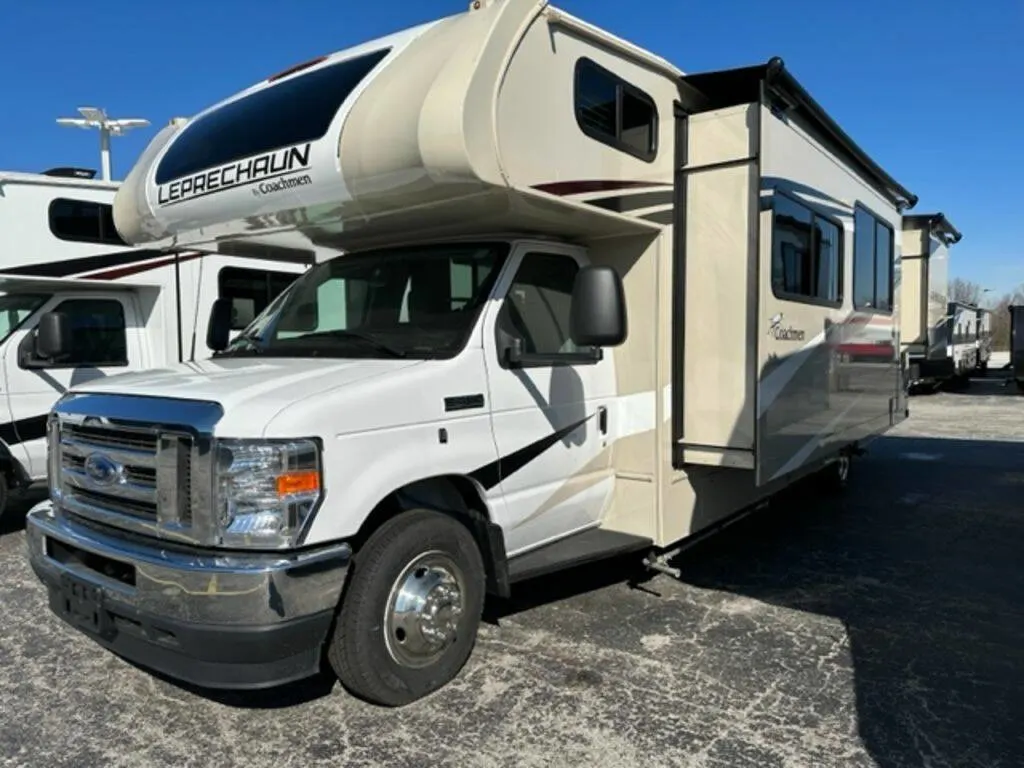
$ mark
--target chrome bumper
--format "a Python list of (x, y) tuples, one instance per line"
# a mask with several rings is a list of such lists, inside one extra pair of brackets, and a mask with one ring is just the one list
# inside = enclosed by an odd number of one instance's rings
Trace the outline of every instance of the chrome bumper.
[(352, 551), (346, 543), (298, 553), (205, 553), (165, 542), (128, 535), (112, 535), (86, 525), (47, 501), (37, 505), (27, 514), (26, 535), (30, 565), (49, 591), (51, 610), (119, 655), (170, 675), (205, 687), (263, 688), (316, 673), (321, 648), (338, 604)]
[[(207, 624), (268, 625), (336, 608), (352, 549), (346, 544), (299, 554), (193, 554), (184, 549), (175, 550), (157, 541), (146, 542), (115, 538), (86, 527), (53, 507), (50, 502), (43, 502), (29, 511), (26, 526), (30, 562), (40, 577), (56, 580), (66, 572), (103, 589), (109, 598), (147, 613), (182, 621)], [(55, 560), (47, 550), (47, 537), (66, 546), (71, 552), (80, 551), (126, 565), (134, 574), (134, 586), (104, 574), (82, 562), (85, 558)], [(93, 561), (100, 568), (104, 561)]]

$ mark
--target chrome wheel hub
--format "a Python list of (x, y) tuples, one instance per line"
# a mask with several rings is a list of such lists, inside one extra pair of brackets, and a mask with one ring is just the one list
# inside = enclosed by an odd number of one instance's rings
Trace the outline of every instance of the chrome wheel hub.
[(453, 560), (442, 552), (432, 551), (418, 556), (404, 568), (392, 586), (384, 616), (386, 646), (392, 658), (402, 666), (419, 668), (433, 664), (456, 639), (460, 620), (464, 611), (465, 577)]

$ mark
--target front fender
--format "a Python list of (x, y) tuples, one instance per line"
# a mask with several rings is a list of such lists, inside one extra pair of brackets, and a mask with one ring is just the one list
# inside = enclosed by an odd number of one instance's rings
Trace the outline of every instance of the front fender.
[[(339, 436), (324, 444), (324, 480), (325, 496), (307, 535), (306, 544), (314, 544), (352, 537), (382, 500), (395, 491), (416, 482), (441, 475), (470, 476), (472, 472), (495, 461), (497, 457), (489, 413), (482, 412), (478, 415)], [(500, 516), (498, 487), (485, 488), (477, 483), (489, 517), (497, 522)]]

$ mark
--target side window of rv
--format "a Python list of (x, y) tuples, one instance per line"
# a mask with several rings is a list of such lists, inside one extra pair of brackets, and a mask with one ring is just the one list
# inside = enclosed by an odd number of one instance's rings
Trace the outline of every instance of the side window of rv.
[(52, 234), (61, 240), (107, 244), (126, 247), (127, 243), (121, 238), (114, 225), (111, 205), (98, 202), (65, 198), (56, 198), (49, 204), (49, 224)]
[(869, 309), (881, 312), (892, 312), (893, 306), (894, 231), (890, 226), (863, 208), (857, 206), (854, 216), (854, 245), (853, 296), (855, 309)]
[(242, 330), (275, 298), (297, 278), (299, 274), (262, 270), (257, 270), (234, 267), (224, 267), (218, 274), (218, 297), (229, 298), (232, 303), (232, 330)]
[(527, 254), (520, 265), (503, 303), (497, 319), (498, 328), (508, 334), (522, 340), (522, 352), (529, 354), (551, 354), (578, 352), (569, 335), (570, 304), (576, 275), (579, 270), (578, 261), (568, 256), (533, 252)]
[(655, 103), (649, 95), (591, 60), (584, 58), (578, 61), (576, 66), (574, 95), (576, 119), (581, 130), (590, 137), (649, 163), (656, 157), (658, 115)]
[(774, 198), (772, 268), (772, 285), (775, 295), (780, 299), (838, 306), (842, 301), (842, 248), (841, 229), (836, 223), (812, 211), (807, 207), (776, 191)]
[(71, 331), (71, 353), (54, 367), (119, 367), (128, 365), (125, 313), (122, 303), (114, 299), (68, 299), (57, 305), (54, 310), (67, 315)]

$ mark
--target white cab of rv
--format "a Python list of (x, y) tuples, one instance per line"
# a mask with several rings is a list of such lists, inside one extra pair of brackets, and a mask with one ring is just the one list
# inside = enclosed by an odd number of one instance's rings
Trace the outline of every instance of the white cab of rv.
[(900, 301), (901, 349), (907, 356), (909, 390), (934, 390), (956, 378), (957, 370), (954, 360), (954, 345), (949, 322), (949, 267), (951, 247), (962, 239), (962, 234), (943, 213), (923, 214), (903, 216)]
[(335, 251), (301, 277), (230, 344), (219, 321), (210, 335), (219, 351), (211, 360), (76, 385), (55, 407), (50, 417), (51, 497), (28, 516), (30, 559), (58, 614), (118, 654), (177, 678), (208, 687), (261, 688), (314, 674), (325, 656), (347, 689), (383, 705), (401, 705), (438, 689), (457, 674), (472, 651), (485, 594), (508, 595), (514, 583), (615, 553), (639, 552), (660, 569), (674, 544), (728, 519), (812, 472), (842, 485), (859, 447), (906, 417), (896, 281), (902, 211), (917, 200), (853, 142), (776, 59), (757, 66), (695, 75), (539, 0), (479, 0), (469, 10), (305, 63), (218, 102), (181, 129), (158, 134), (116, 194), (113, 220), (132, 245), (273, 253), (276, 249)]
[[(3, 410), (0, 426), (0, 515), (8, 503), (9, 494), (47, 480), (46, 421), (53, 404), (71, 388), (127, 372), (140, 371), (211, 356), (205, 335), (212, 304), (221, 297), (234, 303), (233, 327), (239, 332), (305, 268), (299, 261), (276, 256), (273, 264), (258, 258), (157, 250), (131, 247), (117, 234), (111, 209), (119, 183), (96, 180), (89, 169), (56, 168), (41, 174), (0, 172), (0, 356)], [(68, 348), (55, 352), (38, 346), (38, 329), (48, 322), (61, 330)]]

